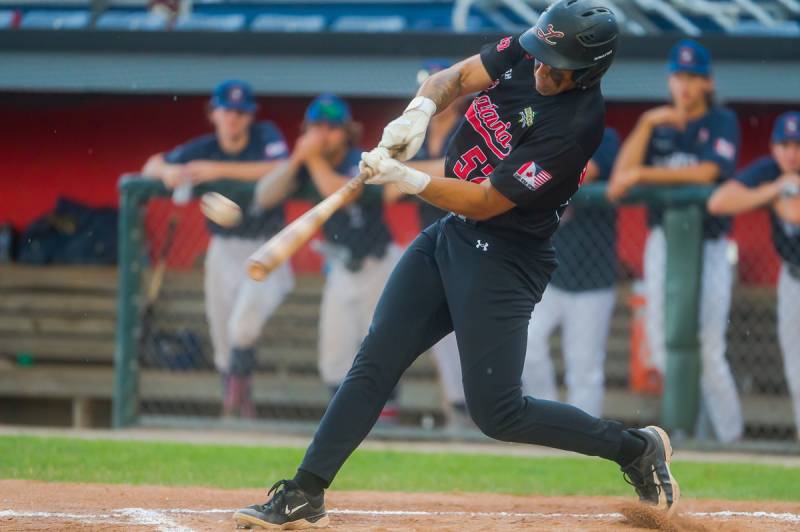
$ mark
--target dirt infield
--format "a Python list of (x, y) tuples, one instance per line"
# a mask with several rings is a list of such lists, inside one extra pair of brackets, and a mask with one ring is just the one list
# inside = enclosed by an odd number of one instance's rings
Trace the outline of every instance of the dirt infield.
[[(632, 530), (646, 528), (674, 531), (793, 530), (800, 528), (800, 504), (698, 500), (684, 500), (681, 516), (668, 521), (649, 511), (630, 504), (630, 499), (606, 497), (552, 497), (462, 493), (433, 494), (358, 492), (331, 492), (326, 501), (331, 514), (331, 530), (414, 531), (433, 530), (459, 531), (564, 530)], [(50, 483), (34, 481), (4, 480), (0, 482), (0, 530), (19, 531), (25, 530), (190, 531), (233, 530), (232, 511), (241, 506), (265, 500), (265, 492), (258, 490), (223, 490), (207, 488)]]

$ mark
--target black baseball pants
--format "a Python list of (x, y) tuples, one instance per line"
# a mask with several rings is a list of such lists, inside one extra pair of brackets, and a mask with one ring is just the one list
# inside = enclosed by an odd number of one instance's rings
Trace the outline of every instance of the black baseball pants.
[(407, 250), (388, 280), (375, 312), (372, 323), (349, 372), (328, 407), (299, 469), (313, 474), (330, 483), (345, 461), (367, 435), (375, 423), (384, 404), (403, 373), (418, 356), (451, 331), (455, 330), (459, 351), (468, 410), (477, 426), (488, 436), (503, 441), (537, 444), (612, 459), (616, 457), (620, 449), (623, 428), (620, 423), (596, 418), (570, 405), (522, 396), (521, 377), (525, 357), (528, 325), (534, 306), (541, 298), (556, 262), (550, 241), (510, 242), (450, 215), (424, 230)]

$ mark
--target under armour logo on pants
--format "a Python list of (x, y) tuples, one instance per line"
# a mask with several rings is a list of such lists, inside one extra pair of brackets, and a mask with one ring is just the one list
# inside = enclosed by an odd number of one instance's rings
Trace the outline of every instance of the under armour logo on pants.
[(481, 249), (485, 252), (488, 250), (489, 243), (487, 242), (483, 242), (482, 240), (478, 240), (476, 244), (476, 248)]

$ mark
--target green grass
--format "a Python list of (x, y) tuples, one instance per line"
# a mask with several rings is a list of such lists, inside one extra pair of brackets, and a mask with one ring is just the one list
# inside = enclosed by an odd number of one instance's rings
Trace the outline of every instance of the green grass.
[[(221, 488), (264, 487), (281, 478), (290, 477), (304, 454), (299, 448), (253, 447), (70, 439), (66, 438), (0, 437), (0, 478), (36, 479), (50, 481), (212, 486)], [(557, 495), (632, 495), (631, 487), (624, 483), (615, 464), (598, 459), (549, 457), (535, 458), (484, 455), (412, 453), (411, 452), (357, 451), (341, 471), (333, 487), (339, 490), (424, 491), (459, 491)], [(718, 463), (675, 462), (673, 469), (686, 496), (724, 499), (777, 500), (800, 501), (800, 468), (786, 468), (778, 466)]]

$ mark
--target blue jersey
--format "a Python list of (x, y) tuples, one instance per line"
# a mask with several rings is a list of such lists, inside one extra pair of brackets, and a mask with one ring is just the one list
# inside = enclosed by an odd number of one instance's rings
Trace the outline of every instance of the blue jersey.
[[(771, 214), (773, 243), (779, 255), (787, 262), (796, 266), (800, 266), (800, 226), (789, 223), (781, 219), (772, 210)], [(774, 181), (782, 175), (782, 171), (775, 160), (770, 156), (765, 156), (755, 161), (746, 167), (735, 176), (735, 180), (750, 188), (754, 188), (762, 184)]]
[[(422, 145), (413, 160), (426, 160), (444, 158), (445, 154), (450, 143), (460, 125), (461, 121), (460, 119), (448, 133), (439, 153), (435, 153), (430, 149), (429, 140), (427, 133)], [(447, 213), (435, 206), (423, 200), (417, 196), (416, 198), (419, 203), (419, 215), (422, 229), (434, 223)]]
[[(365, 258), (371, 256), (380, 258), (384, 256), (392, 239), (391, 234), (384, 220), (383, 187), (368, 185), (363, 187), (362, 192), (356, 201), (336, 211), (323, 226), (323, 233), (328, 243), (346, 248), (346, 266), (353, 271), (359, 270)], [(351, 147), (344, 159), (335, 169), (337, 173), (348, 176), (356, 176), (359, 172), (358, 167), (363, 149)], [(298, 179), (302, 187), (313, 186), (313, 181), (307, 169), (304, 165), (298, 173)]]
[[(553, 242), (559, 264), (553, 275), (551, 282), (555, 286), (564, 290), (573, 291), (593, 290), (612, 287), (616, 279), (616, 212), (613, 208), (569, 206), (562, 217), (560, 225), (553, 238)], [(596, 182), (607, 182), (620, 147), (619, 137), (615, 130), (606, 128), (601, 143), (591, 160), (597, 165), (599, 172)]]
[[(720, 167), (717, 183), (733, 177), (740, 145), (740, 137), (738, 123), (734, 113), (723, 107), (713, 105), (705, 115), (688, 123), (683, 131), (667, 125), (654, 128), (648, 147), (645, 162), (649, 166), (676, 168), (694, 165), (704, 162), (713, 162)], [(718, 238), (730, 230), (730, 217), (713, 217), (705, 213), (703, 225), (703, 238)], [(649, 226), (661, 225), (663, 209), (651, 208), (648, 213)]]
[[(249, 133), (249, 142), (242, 151), (236, 154), (230, 154), (223, 151), (218, 142), (215, 134), (209, 134), (191, 140), (175, 148), (164, 156), (167, 163), (182, 164), (197, 160), (205, 160), (239, 162), (263, 161), (286, 158), (288, 154), (287, 146), (279, 129), (271, 122), (261, 122), (251, 125)], [(230, 228), (224, 228), (210, 221), (207, 222), (210, 231), (214, 234), (250, 238), (263, 238), (277, 233), (285, 224), (283, 208), (279, 206), (256, 215), (249, 214), (252, 197), (248, 193), (230, 198), (242, 208), (243, 218), (241, 223)]]

